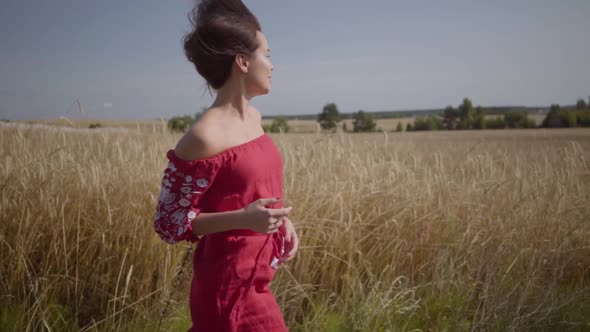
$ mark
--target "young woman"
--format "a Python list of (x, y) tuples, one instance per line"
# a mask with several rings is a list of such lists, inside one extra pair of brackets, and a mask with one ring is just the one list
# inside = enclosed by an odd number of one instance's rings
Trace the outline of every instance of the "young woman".
[(189, 301), (193, 325), (189, 331), (287, 331), (286, 325), (269, 285), (279, 264), (292, 259), (298, 247), (298, 239), (292, 223), (287, 216), (293, 208), (282, 205), (283, 167), (282, 156), (270, 137), (262, 130), (260, 113), (248, 103), (253, 97), (270, 93), (272, 67), (270, 60), (270, 49), (257, 19), (240, 0), (211, 0), (198, 2), (191, 14), (192, 31), (185, 36), (184, 47), (186, 55), (216, 94), (214, 103), (167, 154), (168, 165), (164, 172), (158, 204), (154, 218), (154, 228), (163, 240), (172, 244), (185, 240), (198, 243), (193, 259), (193, 273)]

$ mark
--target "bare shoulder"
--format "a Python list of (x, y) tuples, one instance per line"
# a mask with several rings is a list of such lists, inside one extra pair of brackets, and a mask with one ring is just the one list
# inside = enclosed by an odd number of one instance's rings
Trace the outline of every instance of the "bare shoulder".
[(222, 152), (231, 147), (252, 139), (261, 129), (262, 115), (256, 108), (250, 106), (247, 122), (237, 120), (222, 113), (216, 113), (214, 108), (203, 114), (199, 119), (179, 141), (174, 150), (177, 157), (184, 160), (195, 160), (206, 159)]
[(216, 131), (212, 125), (211, 121), (205, 118), (202, 118), (196, 122), (178, 142), (174, 150), (177, 157), (184, 160), (194, 160), (205, 159), (216, 154), (224, 148), (222, 146), (218, 146), (220, 141), (215, 135)]

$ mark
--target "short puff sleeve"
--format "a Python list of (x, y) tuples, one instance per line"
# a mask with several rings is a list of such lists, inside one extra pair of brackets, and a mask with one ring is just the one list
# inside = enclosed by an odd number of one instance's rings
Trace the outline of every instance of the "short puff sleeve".
[(195, 242), (199, 239), (192, 231), (192, 220), (200, 213), (199, 202), (212, 184), (220, 166), (220, 161), (214, 158), (199, 160), (184, 160), (177, 157), (172, 149), (167, 152), (168, 164), (163, 176), (153, 226), (156, 233), (169, 244), (173, 244), (183, 240)]

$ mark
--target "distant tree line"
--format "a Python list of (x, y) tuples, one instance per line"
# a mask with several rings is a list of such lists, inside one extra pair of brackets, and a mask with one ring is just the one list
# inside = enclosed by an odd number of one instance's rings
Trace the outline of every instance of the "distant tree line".
[[(373, 132), (379, 130), (376, 125), (375, 119), (373, 114), (360, 110), (353, 114), (353, 127), (351, 130), (347, 127), (346, 123), (342, 123), (342, 130), (346, 132), (350, 131), (355, 132)], [(335, 130), (337, 126), (342, 120), (340, 113), (335, 103), (328, 103), (323, 107), (322, 112), (318, 114), (317, 121), (322, 129), (327, 130)]]
[(582, 98), (577, 101), (575, 109), (561, 109), (558, 104), (551, 105), (550, 109), (542, 123), (538, 127), (534, 120), (528, 118), (528, 112), (524, 111), (506, 111), (502, 115), (491, 118), (487, 118), (483, 115), (490, 113), (480, 106), (474, 107), (470, 99), (464, 98), (463, 102), (456, 108), (448, 105), (440, 115), (419, 116), (415, 118), (414, 124), (409, 123), (405, 126), (407, 131), (435, 130), (485, 129), (524, 128), (535, 128), (539, 127), (550, 128), (585, 127), (590, 127), (590, 107)]
[[(468, 98), (464, 98), (461, 104), (456, 107), (449, 105), (441, 112), (415, 117), (414, 123), (406, 123), (405, 131), (446, 130), (485, 129), (524, 128), (535, 128), (539, 127), (550, 128), (590, 127), (590, 106), (583, 99), (579, 99), (574, 107), (561, 108), (558, 104), (551, 105), (549, 111), (541, 124), (537, 126), (534, 120), (528, 118), (529, 112), (525, 110), (512, 110), (508, 108), (500, 108), (496, 107), (486, 108), (480, 106), (474, 107), (472, 101)], [(352, 128), (348, 128), (346, 123), (342, 123), (342, 131), (347, 132), (370, 132), (381, 131), (376, 124), (374, 113), (360, 110), (352, 114)], [(335, 131), (343, 119), (336, 104), (332, 102), (325, 105), (316, 119), (321, 129), (328, 131)], [(193, 116), (188, 115), (173, 117), (168, 120), (168, 126), (171, 131), (186, 131), (201, 115), (207, 108), (203, 108), (202, 112), (198, 112)], [(289, 132), (288, 116), (280, 116), (274, 118), (271, 124), (264, 124), (263, 128), (265, 132)], [(405, 129), (399, 121), (395, 131), (400, 132)], [(489, 117), (490, 113), (496, 116)], [(496, 113), (500, 109), (500, 114)]]
[(464, 98), (461, 104), (457, 107), (447, 106), (440, 115), (419, 116), (415, 118), (414, 124), (409, 123), (405, 126), (407, 131), (440, 130), (482, 129), (524, 128), (533, 128), (536, 126), (534, 120), (528, 118), (528, 112), (524, 111), (506, 111), (501, 116), (497, 116), (493, 118), (486, 118), (485, 115), (489, 113), (481, 106), (474, 107), (472, 101), (468, 98)]
[(553, 128), (582, 127), (590, 127), (590, 106), (581, 98), (576, 104), (576, 110), (567, 110), (561, 109), (560, 105), (557, 104), (551, 105), (549, 112), (541, 124), (542, 127)]

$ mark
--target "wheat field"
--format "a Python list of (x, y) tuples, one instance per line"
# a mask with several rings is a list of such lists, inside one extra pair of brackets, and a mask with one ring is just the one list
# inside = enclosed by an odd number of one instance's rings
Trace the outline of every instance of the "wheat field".
[[(270, 134), (285, 158), (285, 204), (295, 207), (291, 215), (302, 241), (296, 258), (280, 269), (271, 285), (291, 331), (588, 331), (590, 324), (590, 129), (543, 130), (535, 129), (353, 134)], [(172, 148), (181, 135), (167, 133), (163, 126), (139, 126), (126, 131), (90, 130), (64, 130), (33, 127), (0, 127), (0, 331), (185, 331), (188, 327), (189, 244), (172, 246), (161, 241), (152, 229), (152, 221), (167, 149)]]

